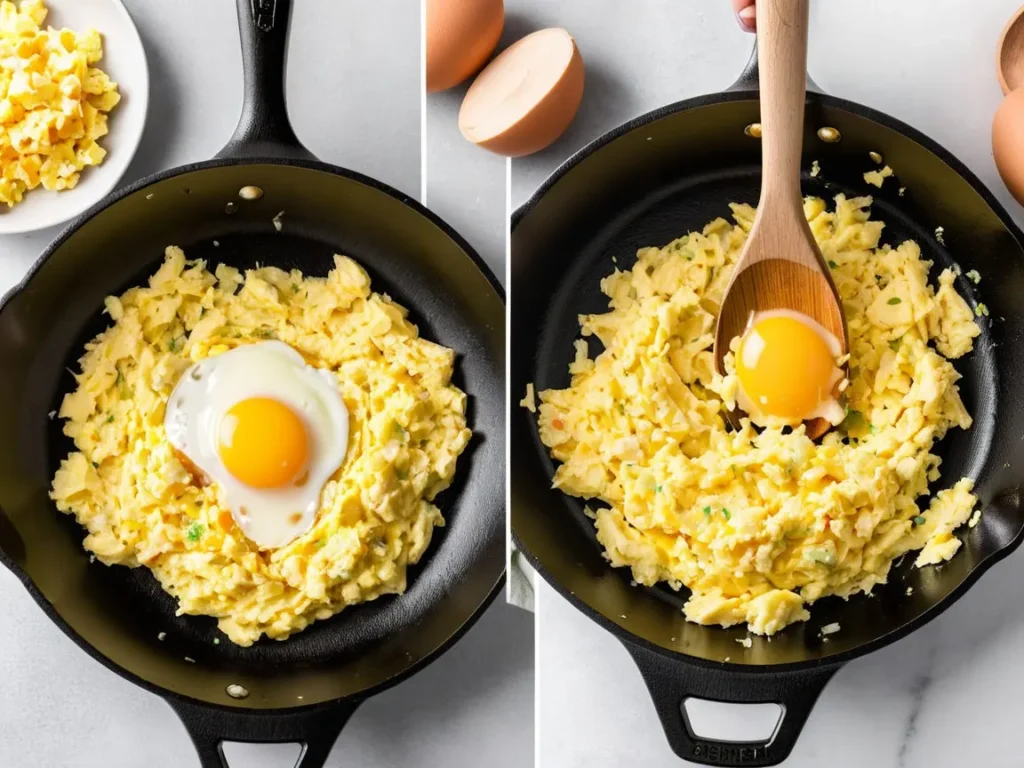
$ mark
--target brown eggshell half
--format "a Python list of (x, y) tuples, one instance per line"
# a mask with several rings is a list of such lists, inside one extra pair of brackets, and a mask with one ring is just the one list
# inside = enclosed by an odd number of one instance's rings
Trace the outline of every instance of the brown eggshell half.
[(516, 42), (493, 60), (478, 76), (467, 93), (459, 113), (459, 126), (463, 136), (474, 144), (501, 155), (516, 157), (527, 155), (547, 147), (563, 134), (574, 118), (581, 102), (584, 86), (584, 67), (581, 55), (571, 35), (562, 28), (550, 28), (535, 32)]
[(992, 131), (992, 145), (994, 159), (1001, 178), (1012, 195), (1020, 204), (1024, 206), (1024, 88), (1018, 88), (1005, 97), (994, 116)]
[(503, 0), (427, 0), (425, 21), (426, 53), (426, 90), (432, 93), (448, 89), (461, 83), (482, 67), (498, 43), (504, 26), (504, 13)]

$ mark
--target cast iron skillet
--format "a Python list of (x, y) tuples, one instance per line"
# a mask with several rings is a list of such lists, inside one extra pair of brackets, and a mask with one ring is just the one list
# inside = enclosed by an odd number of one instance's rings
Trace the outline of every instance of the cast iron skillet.
[[(960, 277), (956, 287), (972, 302), (983, 301), (990, 310), (972, 354), (957, 362), (963, 399), (976, 421), (970, 431), (952, 430), (941, 448), (944, 485), (964, 475), (974, 477), (984, 513), (977, 528), (959, 533), (965, 545), (947, 565), (916, 570), (908, 557), (872, 598), (819, 600), (809, 622), (792, 626), (769, 641), (755, 636), (750, 650), (735, 641), (746, 636), (745, 628), (722, 629), (685, 623), (680, 608), (687, 595), (664, 588), (633, 588), (628, 570), (609, 568), (580, 502), (550, 488), (554, 465), (539, 439), (534, 417), (515, 405), (530, 381), (539, 389), (567, 386), (579, 314), (608, 310), (598, 282), (611, 271), (613, 254), (622, 270), (632, 267), (638, 247), (664, 243), (719, 216), (729, 217), (728, 201), (757, 203), (760, 180), (760, 146), (743, 129), (758, 120), (756, 52), (743, 75), (729, 91), (683, 101), (644, 115), (600, 138), (566, 161), (512, 218), (511, 394), (512, 524), (515, 538), (539, 572), (568, 600), (623, 641), (644, 675), (673, 751), (688, 760), (717, 765), (776, 765), (788, 755), (821, 689), (843, 663), (895, 641), (947, 609), (987, 568), (1019, 546), (1024, 522), (1019, 494), (1024, 408), (1018, 384), (1024, 375), (1022, 234), (994, 198), (961, 162), (916, 130), (870, 108), (816, 92), (808, 93), (804, 136), (804, 169), (818, 158), (823, 173), (816, 179), (804, 173), (804, 192), (830, 198), (837, 193), (874, 194), (874, 217), (885, 221), (884, 241), (895, 244), (912, 237), (936, 264), (931, 275), (956, 262), (983, 275), (980, 286)], [(775, 702), (785, 707), (781, 722), (770, 742), (717, 743), (694, 734), (681, 709), (687, 697), (733, 702)], [(865, 185), (861, 174), (877, 167), (868, 152), (880, 152), (897, 173), (879, 189)], [(838, 128), (842, 140), (831, 144), (817, 138), (818, 128)], [(842, 630), (822, 642), (819, 629), (838, 621)]]
[[(237, 0), (246, 80), (243, 113), (236, 133), (217, 159), (169, 171), (132, 185), (85, 214), (55, 241), (0, 306), (0, 560), (22, 580), (45, 612), (85, 651), (125, 678), (166, 698), (183, 720), (198, 749), (204, 768), (222, 768), (221, 740), (303, 743), (302, 768), (322, 767), (339, 732), (360, 701), (404, 679), (446, 650), (472, 624), (499, 590), (504, 570), (504, 297), (497, 281), (470, 246), (440, 219), (399, 192), (357, 173), (317, 162), (299, 144), (287, 121), (283, 89), (286, 30), (291, 0), (267, 3)], [(57, 419), (46, 418), (74, 383), (64, 367), (74, 367), (86, 341), (104, 327), (103, 298), (145, 280), (158, 265), (167, 244), (181, 245), (189, 256), (248, 268), (258, 262), (325, 276), (336, 252), (353, 256), (370, 272), (374, 287), (407, 306), (425, 337), (458, 350), (456, 383), (470, 395), (469, 419), (474, 435), (451, 489), (438, 499), (448, 523), (411, 576), (408, 592), (354, 607), (283, 642), (263, 641), (246, 650), (220, 641), (212, 618), (174, 617), (174, 605), (147, 570), (90, 564), (75, 520), (56, 511), (46, 494), (53, 472), (71, 447)], [(261, 200), (240, 200), (239, 189), (249, 184), (265, 190)], [(238, 701), (225, 692), (232, 683), (249, 689), (249, 697)], [(271, 221), (282, 210), (283, 231), (277, 232)]]

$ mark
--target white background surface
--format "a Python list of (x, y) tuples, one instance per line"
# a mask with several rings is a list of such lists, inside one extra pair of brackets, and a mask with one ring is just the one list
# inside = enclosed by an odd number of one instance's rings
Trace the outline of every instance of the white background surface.
[[(1012, 768), (1024, 765), (1020, 748), (1020, 687), (1024, 682), (1024, 606), (1019, 585), (1024, 579), (1024, 554), (998, 565), (939, 619), (895, 645), (846, 666), (824, 691), (787, 766), (791, 768), (940, 768), (973, 765)], [(812, 77), (826, 91), (887, 112), (926, 132), (963, 160), (992, 189), (1020, 223), (1024, 219), (999, 182), (990, 154), (990, 121), (1001, 97), (994, 73), (994, 48), (1003, 24), (1019, 6), (1015, 0), (813, 0), (809, 65)], [(580, 115), (566, 136), (547, 151), (512, 163), (513, 204), (522, 204), (549, 172), (577, 148), (635, 115), (674, 101), (727, 86), (738, 76), (749, 54), (751, 37), (739, 31), (725, 0), (634, 0), (628, 4), (615, 0), (506, 0), (506, 6), (531, 29), (560, 24), (575, 35), (587, 67), (587, 86)], [(538, 702), (539, 768), (672, 768), (684, 764), (671, 753), (639, 673), (619, 642), (544, 585), (539, 597)]]
[[(288, 107), (298, 137), (322, 159), (369, 174), (418, 198), (420, 191), (420, 6), (412, 0), (294, 0), (288, 79)], [(188, 768), (199, 765), (186, 732), (166, 704), (96, 664), (53, 626), (10, 574), (0, 568), (0, 768)], [(330, 768), (353, 765), (371, 768), (474, 768), (482, 763), (497, 768), (519, 768), (533, 764), (533, 624), (531, 616), (499, 600), (452, 650), (417, 676), (365, 704), (345, 728), (329, 762)], [(152, 89), (149, 118), (142, 144), (125, 182), (190, 161), (208, 159), (222, 147), (234, 129), (241, 104), (241, 64), (234, 5), (230, 0), (127, 0), (149, 56)], [(0, 295), (15, 283), (57, 232), (0, 238)], [(234, 768), (291, 768), (295, 749), (230, 745), (228, 754)], [(448, 175), (445, 212), (480, 204), (459, 191), (457, 176)], [(486, 238), (466, 232), (501, 277), (504, 273), (503, 249), (495, 250)], [(442, 180), (447, 166), (441, 157), (436, 170)], [(504, 191), (503, 167), (498, 187)]]

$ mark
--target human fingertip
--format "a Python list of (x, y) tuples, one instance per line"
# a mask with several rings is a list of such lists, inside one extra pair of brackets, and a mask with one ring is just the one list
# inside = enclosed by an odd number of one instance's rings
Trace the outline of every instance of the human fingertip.
[(737, 13), (737, 19), (741, 27), (746, 31), (752, 32), (756, 30), (756, 9), (753, 4), (744, 8)]

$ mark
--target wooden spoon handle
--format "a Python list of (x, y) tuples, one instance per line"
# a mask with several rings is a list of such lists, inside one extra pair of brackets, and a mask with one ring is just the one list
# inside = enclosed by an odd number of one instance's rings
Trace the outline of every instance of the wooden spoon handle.
[(809, 0), (757, 0), (757, 38), (758, 46), (763, 165), (760, 206), (803, 206), (800, 185), (800, 169), (806, 89), (807, 30), (808, 26)]

